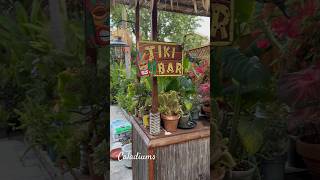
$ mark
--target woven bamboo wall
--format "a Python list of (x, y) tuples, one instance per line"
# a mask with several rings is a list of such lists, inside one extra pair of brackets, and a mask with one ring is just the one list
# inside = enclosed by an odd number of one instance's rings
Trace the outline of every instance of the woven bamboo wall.
[(180, 144), (176, 144), (168, 146), (157, 148), (155, 152), (156, 152), (155, 176), (155, 180), (210, 180), (210, 142), (208, 137), (204, 139), (195, 140)]
[[(133, 180), (148, 180), (148, 161), (146, 160), (132, 160)], [(133, 127), (132, 138), (133, 142), (132, 147), (132, 151), (133, 155), (137, 154), (137, 152), (138, 152), (143, 155), (147, 155), (147, 147), (145, 143), (144, 143), (142, 139), (134, 128)]]

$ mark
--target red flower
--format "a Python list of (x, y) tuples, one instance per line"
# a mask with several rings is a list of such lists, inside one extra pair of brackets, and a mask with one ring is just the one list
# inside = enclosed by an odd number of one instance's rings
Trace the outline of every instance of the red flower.
[(201, 75), (205, 73), (205, 70), (203, 66), (199, 66), (201, 67), (196, 67), (195, 69), (196, 73), (201, 74)]
[(288, 36), (291, 38), (295, 38), (299, 35), (301, 31), (300, 26), (302, 18), (297, 16), (296, 17), (292, 17), (289, 19), (283, 16), (273, 19), (271, 26), (272, 28), (272, 29), (276, 34), (279, 38), (284, 38), (282, 37)]
[(270, 45), (270, 41), (267, 39), (260, 39), (262, 40), (258, 40), (257, 45), (258, 48), (264, 49), (269, 47)]
[(208, 83), (201, 84), (199, 87), (199, 90), (201, 94), (205, 95), (210, 93), (210, 83), (206, 82)]
[(281, 38), (284, 37), (287, 31), (287, 19), (284, 17), (278, 17), (274, 19), (273, 20), (271, 26), (273, 31)]
[(299, 12), (301, 16), (306, 17), (314, 16), (318, 8), (318, 4), (316, 0), (307, 0), (302, 7), (299, 8)]
[(251, 31), (251, 36), (254, 38), (258, 37), (262, 32), (260, 29), (258, 29), (254, 30), (252, 33)]

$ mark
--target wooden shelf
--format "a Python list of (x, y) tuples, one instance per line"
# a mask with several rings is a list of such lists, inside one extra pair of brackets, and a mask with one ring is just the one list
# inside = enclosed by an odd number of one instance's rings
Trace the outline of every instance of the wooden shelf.
[(210, 137), (210, 124), (209, 120), (203, 117), (200, 118), (197, 122), (197, 126), (191, 129), (180, 129), (178, 128), (176, 132), (172, 132), (171, 134), (167, 135), (165, 135), (165, 131), (163, 127), (161, 127), (161, 131), (159, 135), (155, 136), (151, 135), (149, 132), (149, 128), (145, 128), (142, 123), (142, 120), (141, 120), (136, 117), (129, 116), (123, 109), (124, 113), (132, 124), (135, 129), (139, 134), (147, 146), (152, 148), (157, 147), (165, 146), (173, 144), (176, 144), (184, 142), (203, 138)]

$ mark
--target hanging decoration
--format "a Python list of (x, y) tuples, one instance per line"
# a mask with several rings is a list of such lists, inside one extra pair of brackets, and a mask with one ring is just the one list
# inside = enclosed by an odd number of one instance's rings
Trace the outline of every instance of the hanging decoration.
[(183, 71), (182, 50), (182, 46), (175, 43), (157, 42), (150, 42), (143, 41), (138, 43), (139, 54), (139, 58), (137, 64), (140, 71), (141, 76), (149, 75), (158, 76), (179, 76), (183, 75)]
[(110, 37), (109, 32), (109, 28), (105, 25), (98, 25), (100, 26), (96, 26), (96, 43), (101, 46), (105, 46), (109, 44), (110, 43), (109, 40), (110, 40), (109, 37)]
[(87, 10), (85, 15), (86, 17), (86, 35), (87, 39), (86, 40), (88, 45), (92, 48), (106, 47), (110, 42), (110, 32), (108, 24), (108, 14), (107, 1), (105, 0), (85, 0), (85, 7)]
[(96, 5), (91, 12), (91, 13), (93, 17), (94, 23), (96, 26), (100, 25), (104, 25), (106, 20), (107, 14), (106, 8), (104, 4), (99, 3), (99, 4)]
[(232, 0), (214, 0), (211, 4), (211, 20), (212, 18), (211, 25), (211, 39), (212, 45), (219, 46), (224, 46), (232, 43), (233, 39), (233, 32), (234, 24), (233, 26), (234, 16), (234, 1)]

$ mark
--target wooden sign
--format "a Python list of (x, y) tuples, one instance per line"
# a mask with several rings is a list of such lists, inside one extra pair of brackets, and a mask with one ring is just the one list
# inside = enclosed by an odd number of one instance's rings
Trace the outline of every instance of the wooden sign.
[(234, 0), (213, 0), (211, 3), (211, 39), (212, 45), (219, 46), (223, 46), (231, 44), (233, 40), (234, 16)]
[(138, 43), (139, 54), (139, 58), (137, 63), (140, 71), (141, 76), (147, 75), (160, 76), (179, 76), (183, 75), (183, 71), (182, 50), (182, 46), (175, 43), (155, 42), (150, 42), (142, 41)]

